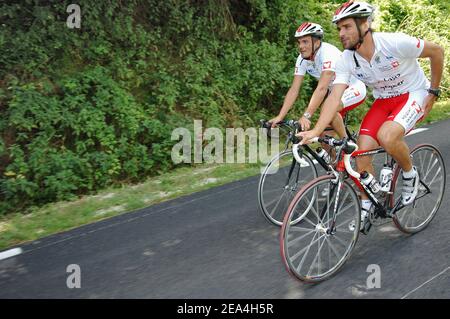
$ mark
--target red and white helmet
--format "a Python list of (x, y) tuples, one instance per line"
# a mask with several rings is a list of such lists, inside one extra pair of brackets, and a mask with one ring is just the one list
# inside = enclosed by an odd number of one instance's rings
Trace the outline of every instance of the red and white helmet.
[(334, 23), (336, 23), (342, 19), (351, 17), (358, 18), (371, 17), (374, 11), (373, 6), (365, 2), (355, 2), (352, 0), (350, 0), (339, 7), (335, 12), (332, 21)]
[(322, 38), (324, 33), (323, 28), (318, 24), (313, 23), (309, 22), (303, 22), (296, 31), (295, 33), (295, 37), (297, 38), (302, 37), (308, 35), (316, 36), (317, 37)]

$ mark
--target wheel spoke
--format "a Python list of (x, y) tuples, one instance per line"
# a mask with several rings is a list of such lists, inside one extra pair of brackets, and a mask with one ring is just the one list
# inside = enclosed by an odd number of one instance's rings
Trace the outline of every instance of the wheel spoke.
[(317, 225), (311, 221), (308, 217), (304, 216), (302, 220), (304, 220), (308, 222), (310, 224), (315, 227)]
[[(329, 226), (338, 217), (338, 228), (355, 218), (358, 202), (357, 194), (348, 181), (344, 182), (338, 197), (336, 192), (331, 193), (332, 187), (331, 178), (323, 178), (314, 183), (297, 198), (297, 202), (290, 212), (291, 216), (287, 223), (283, 241), (285, 252), (286, 263), (292, 273), (296, 274), (297, 278), (315, 281), (321, 280), (335, 272), (342, 266), (348, 253), (353, 249), (356, 236), (338, 229), (338, 236), (328, 234)], [(293, 226), (294, 217), (305, 223)], [(320, 196), (327, 186), (328, 192), (325, 197)], [(333, 211), (336, 206), (336, 212)]]
[[(431, 162), (430, 160), (430, 162), (429, 166), (427, 168), (426, 173), (424, 179), (425, 180), (426, 178), (432, 170), (436, 164), (437, 163), (439, 162), (438, 159), (434, 159), (436, 160), (434, 161), (432, 166), (430, 168)], [(440, 171), (440, 166), (439, 169)], [(431, 160), (431, 157), (430, 159)]]
[(349, 218), (336, 226), (336, 229), (340, 228), (342, 226), (351, 222), (354, 218), (355, 217), (351, 217)]
[[(299, 257), (306, 251), (305, 255), (303, 257), (300, 262), (298, 267), (300, 267), (302, 266), (306, 255), (309, 251), (311, 247), (318, 239), (315, 239), (317, 234), (319, 233), (315, 232), (311, 242), (310, 245), (309, 245), (305, 247), (294, 255), (294, 256), (291, 257), (292, 262), (293, 261), (297, 259)], [(298, 271), (298, 268), (297, 269)]]
[(349, 244), (346, 244), (343, 240), (338, 237), (339, 236), (334, 235), (333, 239), (334, 238), (341, 244), (345, 247), (349, 246), (347, 245)]
[(313, 230), (315, 229), (311, 230), (305, 234), (290, 241), (288, 241), (287, 246), (288, 248), (293, 246), (293, 245), (297, 243), (304, 238), (305, 238), (313, 232), (316, 230)]
[[(345, 212), (352, 207), (356, 206), (355, 205), (355, 202), (352, 201), (350, 204), (343, 209), (339, 209), (338, 207), (338, 212), (336, 214), (336, 218), (343, 214)], [(331, 219), (329, 219), (324, 223), (327, 223), (328, 226), (328, 222), (329, 223)], [(340, 225), (342, 225), (341, 223)], [(351, 222), (351, 219), (350, 220)]]
[[(436, 173), (433, 177), (431, 181), (429, 182), (427, 186), (433, 185), (432, 184), (435, 180), (438, 175), (439, 175), (441, 169), (440, 166)], [(441, 177), (442, 179), (442, 176)]]
[[(305, 254), (304, 254), (302, 259), (298, 267), (297, 268), (297, 269), (299, 272), (302, 267), (304, 262), (311, 248), (316, 242), (320, 241), (321, 238), (325, 236), (326, 235), (322, 235), (310, 243), (310, 245), (309, 245), (303, 249), (302, 250), (302, 251), (306, 250)], [(315, 234), (319, 234), (318, 232)]]
[(273, 204), (278, 200), (280, 200), (278, 198), (274, 198), (274, 199), (270, 201), (270, 202), (266, 204), (266, 207), (269, 207)]
[(289, 230), (291, 230), (297, 232), (304, 232), (306, 231), (310, 233), (311, 232), (315, 231), (315, 228), (308, 228), (296, 226), (290, 226)]
[(281, 197), (280, 195), (280, 198), (279, 198), (277, 203), (273, 210), (272, 210), (272, 214), (269, 215), (273, 216), (271, 215), (275, 213), (274, 212), (277, 210), (278, 206), (282, 199), (284, 194), (284, 191)]
[[(424, 164), (425, 162), (423, 158), (424, 156), (422, 152), (420, 152), (418, 153), (420, 160), (420, 166), (422, 171), (424, 171)], [(426, 158), (426, 155), (425, 156)]]
[(326, 240), (329, 246), (339, 261), (340, 257), (338, 253), (338, 250), (336, 248), (327, 237)]
[[(318, 252), (314, 258), (308, 271), (307, 276), (310, 276), (311, 272), (314, 268), (312, 267), (315, 265), (316, 261), (316, 259), (320, 262), (320, 251), (322, 247), (325, 242), (325, 238), (322, 242), (321, 244), (319, 239), (318, 244)], [(318, 268), (318, 273), (320, 273), (320, 271)], [(318, 258), (319, 256), (319, 260)]]
[(284, 192), (286, 191), (285, 187), (281, 187), (277, 186), (279, 187), (269, 190), (264, 190), (264, 194), (266, 195), (271, 194), (275, 192), (283, 191)]
[(441, 203), (445, 186), (445, 166), (441, 154), (432, 145), (425, 145), (417, 148), (412, 152), (414, 165), (420, 170), (420, 182), (418, 194), (413, 204), (399, 211), (395, 216), (396, 224), (401, 230), (410, 233), (415, 233), (425, 228), (435, 215)]
[(315, 208), (314, 210), (314, 205), (311, 205), (312, 201), (310, 201), (305, 195), (305, 200), (306, 200), (308, 205), (306, 206), (309, 207), (311, 206), (312, 211), (316, 217), (317, 217), (319, 222), (320, 222), (320, 220), (318, 212), (317, 212)]

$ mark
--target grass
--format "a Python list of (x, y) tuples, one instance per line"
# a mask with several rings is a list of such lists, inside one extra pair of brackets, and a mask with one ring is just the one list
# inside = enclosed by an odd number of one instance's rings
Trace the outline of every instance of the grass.
[(53, 203), (34, 210), (28, 214), (17, 213), (4, 216), (0, 220), (0, 250), (11, 246), (38, 239), (46, 236), (75, 228), (79, 226), (108, 218), (116, 215), (146, 207), (161, 202), (241, 179), (259, 174), (261, 165), (253, 164), (205, 164), (194, 167), (184, 167), (176, 169), (171, 172), (155, 178), (150, 179), (143, 183), (136, 185), (126, 185), (121, 188), (112, 188), (106, 189), (93, 196), (86, 196), (73, 201)]
[(430, 123), (445, 119), (450, 118), (450, 100), (446, 100), (448, 101), (444, 101), (436, 102), (433, 107), (433, 108), (424, 121), (423, 121), (416, 126), (420, 127)]
[[(181, 167), (159, 177), (152, 178), (143, 183), (136, 185), (126, 185), (121, 188), (114, 188), (106, 189), (93, 196), (86, 196), (73, 201), (49, 204), (43, 207), (34, 209), (31, 213), (25, 215), (19, 213), (7, 215), (0, 218), (0, 250), (26, 242), (34, 240), (53, 234), (72, 229), (76, 227), (149, 206), (158, 203), (213, 187), (259, 174), (261, 165), (257, 164), (203, 164), (193, 167)], [(418, 125), (422, 126), (443, 119), (450, 118), (450, 100), (436, 103), (426, 120)]]

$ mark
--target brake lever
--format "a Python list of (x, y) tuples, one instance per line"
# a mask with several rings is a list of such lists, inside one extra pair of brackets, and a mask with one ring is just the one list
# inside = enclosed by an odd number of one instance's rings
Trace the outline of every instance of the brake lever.
[(265, 120), (260, 120), (260, 124), (263, 129), (266, 129), (266, 133), (267, 137), (271, 138), (271, 123)]

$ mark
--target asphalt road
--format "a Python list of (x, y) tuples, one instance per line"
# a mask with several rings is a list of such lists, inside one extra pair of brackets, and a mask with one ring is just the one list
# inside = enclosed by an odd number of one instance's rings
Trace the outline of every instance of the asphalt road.
[[(23, 254), (0, 261), (0, 298), (242, 298), (246, 299), (259, 298), (450, 298), (450, 159), (450, 119), (429, 126), (429, 130), (411, 136), (406, 139), (410, 145), (429, 141), (441, 150), (447, 166), (447, 188), (443, 203), (434, 220), (424, 231), (411, 236), (400, 233), (392, 223), (372, 230), (367, 236), (361, 235), (353, 254), (337, 275), (319, 284), (307, 284), (297, 281), (286, 272), (281, 260), (278, 241), (279, 229), (267, 223), (260, 213), (257, 203), (257, 188), (259, 176), (253, 177), (136, 211), (49, 237), (21, 246)], [(379, 265), (381, 272), (381, 288), (367, 289), (366, 282), (370, 274), (367, 269), (370, 264)], [(80, 266), (80, 288), (69, 289), (66, 281), (73, 282), (67, 267), (73, 264)]]

